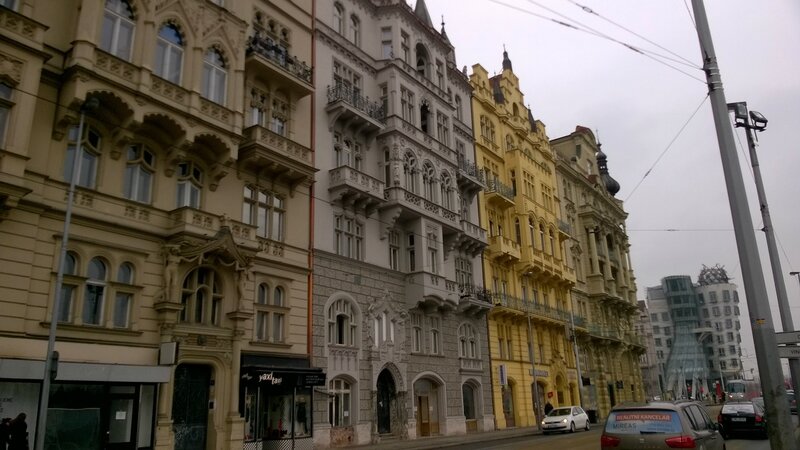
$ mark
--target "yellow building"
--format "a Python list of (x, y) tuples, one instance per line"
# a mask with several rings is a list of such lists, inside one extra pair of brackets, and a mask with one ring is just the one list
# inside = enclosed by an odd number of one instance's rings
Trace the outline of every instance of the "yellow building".
[(569, 238), (567, 225), (559, 220), (560, 211), (556, 181), (556, 157), (550, 147), (543, 123), (534, 119), (526, 105), (508, 55), (504, 52), (502, 73), (491, 78), (481, 65), (474, 65), (470, 80), (473, 91), (472, 110), (476, 136), (476, 161), (486, 174), (488, 189), (480, 194), (481, 226), (489, 231), (489, 245), (484, 253), (484, 272), (486, 287), (491, 290), (495, 306), (489, 313), (489, 344), (493, 378), (493, 397), (497, 427), (502, 428), (536, 425), (534, 409), (543, 410), (546, 402), (556, 407), (579, 404), (578, 373), (570, 336), (571, 301), (570, 290), (576, 280), (567, 262), (564, 244)]
[[(156, 448), (242, 449), (294, 442), (294, 448), (311, 448), (313, 387), (325, 385), (324, 373), (310, 366), (310, 188), (314, 174), (312, 116), (312, 62), (312, 0), (15, 0), (0, 2), (0, 202), (0, 409), (4, 417), (26, 412), (31, 448), (38, 431), (46, 429), (45, 448), (118, 449)], [(41, 426), (39, 406), (50, 323), (57, 323), (58, 372), (51, 384), (46, 427)], [(64, 231), (71, 180), (76, 184), (68, 235)]]
[(576, 282), (572, 291), (583, 388), (583, 403), (586, 410), (595, 411), (599, 420), (605, 418), (611, 407), (620, 402), (644, 400), (643, 381), (638, 357), (646, 351), (642, 338), (635, 333), (635, 321), (638, 314), (635, 279), (629, 255), (629, 244), (625, 222), (627, 216), (621, 201), (613, 197), (619, 190), (619, 184), (609, 175), (605, 156), (589, 128), (578, 126), (575, 132), (551, 141), (551, 145), (557, 156), (557, 172), (559, 183), (559, 195), (563, 218), (573, 232), (566, 246), (569, 264), (576, 269)]

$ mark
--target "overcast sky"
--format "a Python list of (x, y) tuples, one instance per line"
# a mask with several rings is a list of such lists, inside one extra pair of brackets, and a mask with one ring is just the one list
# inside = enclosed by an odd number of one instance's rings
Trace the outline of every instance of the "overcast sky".
[[(697, 35), (694, 27), (690, 0), (577, 0), (425, 0), (437, 30), (444, 14), (446, 33), (455, 47), (458, 67), (479, 63), (492, 74), (500, 71), (504, 43), (533, 116), (545, 123), (550, 140), (571, 133), (578, 124), (596, 131), (608, 157), (609, 172), (622, 186), (617, 198), (624, 200), (633, 267), (637, 281), (639, 299), (645, 299), (646, 287), (659, 285), (662, 276), (690, 275), (695, 283), (703, 265), (723, 264), (745, 301), (744, 289), (715, 129), (703, 73)], [(761, 112), (770, 121), (767, 130), (759, 135), (758, 159), (776, 235), (795, 326), (800, 322), (800, 284), (788, 272), (800, 270), (800, 152), (797, 131), (800, 125), (800, 2), (792, 0), (747, 1), (743, 0), (705, 0), (727, 102), (746, 101), (751, 109)], [(744, 134), (736, 129), (738, 153), (749, 198), (749, 208), (756, 228), (763, 226)], [(782, 330), (764, 233), (756, 231), (776, 331)], [(641, 55), (616, 42), (554, 23), (537, 15), (584, 26), (623, 42), (673, 59)], [(747, 310), (742, 304), (744, 362), (747, 368), (756, 366)], [(597, 16), (583, 11), (576, 3), (589, 7)]]

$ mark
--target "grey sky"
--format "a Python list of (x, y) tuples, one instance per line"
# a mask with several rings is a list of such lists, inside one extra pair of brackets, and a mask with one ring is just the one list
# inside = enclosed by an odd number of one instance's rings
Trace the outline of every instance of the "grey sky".
[[(626, 43), (677, 59), (671, 54), (610, 23), (607, 19), (628, 28), (700, 67), (701, 63), (698, 41), (690, 11), (691, 0), (576, 0), (601, 16), (590, 15), (568, 0), (425, 0), (437, 30), (444, 14), (446, 33), (455, 47), (458, 67), (479, 63), (492, 74), (500, 71), (504, 43), (534, 117), (545, 122), (550, 139), (571, 133), (577, 124), (596, 130), (608, 159), (610, 173), (623, 186), (617, 197), (625, 201), (632, 262), (637, 280), (639, 299), (645, 299), (646, 287), (658, 285), (663, 276), (686, 274), (695, 281), (703, 265), (723, 264), (744, 298), (744, 288), (710, 105), (707, 100), (657, 164), (657, 160), (707, 95), (707, 85), (617, 43), (519, 11), (526, 11), (567, 22), (569, 18)], [(800, 270), (800, 245), (798, 199), (800, 195), (800, 152), (792, 130), (800, 125), (800, 2), (789, 0), (750, 1), (742, 0), (706, 0), (706, 8), (728, 102), (746, 101), (749, 107), (764, 114), (770, 122), (766, 131), (759, 134), (759, 162), (776, 234), (795, 325), (800, 323), (800, 291), (797, 278), (787, 273)], [(758, 229), (762, 225), (744, 132), (735, 130), (752, 219)], [(776, 331), (782, 330), (763, 232), (757, 235)], [(756, 364), (747, 313), (743, 305), (743, 330), (744, 364), (748, 369)], [(657, 58), (704, 81), (702, 70)], [(543, 6), (564, 15), (567, 19), (547, 10)]]

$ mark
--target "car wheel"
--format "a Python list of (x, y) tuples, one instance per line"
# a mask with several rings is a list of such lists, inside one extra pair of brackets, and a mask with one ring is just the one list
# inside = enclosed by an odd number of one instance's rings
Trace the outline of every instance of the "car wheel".
[(590, 431), (590, 424), (588, 418), (585, 423), (585, 425), (584, 430), (586, 431)]
[(547, 435), (550, 433), (547, 431), (543, 431), (542, 433), (543, 435)]
[(570, 423), (570, 427), (569, 431), (570, 433), (574, 433), (575, 431), (575, 426), (574, 422), (572, 422)]

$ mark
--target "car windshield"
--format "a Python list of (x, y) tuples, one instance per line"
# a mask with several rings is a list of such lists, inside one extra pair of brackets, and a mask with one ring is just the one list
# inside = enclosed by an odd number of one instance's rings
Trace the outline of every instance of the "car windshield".
[(570, 415), (571, 413), (571, 408), (557, 408), (552, 410), (546, 415), (551, 417), (560, 416)]
[(606, 422), (605, 432), (615, 434), (672, 434), (681, 432), (681, 423), (677, 412), (668, 410), (619, 410), (621, 411), (611, 411)]
[(754, 407), (753, 403), (732, 403), (734, 404), (729, 403), (724, 405), (721, 411), (722, 414), (731, 413), (731, 414), (740, 413), (754, 413)]

